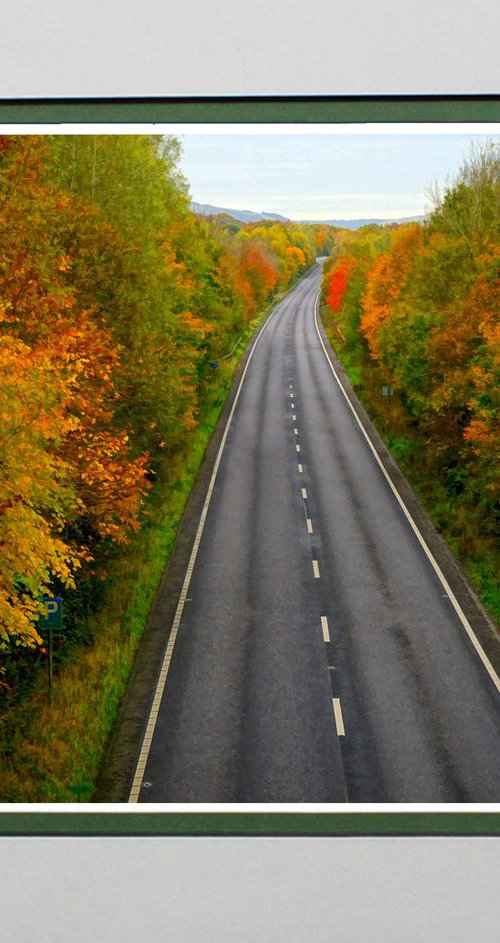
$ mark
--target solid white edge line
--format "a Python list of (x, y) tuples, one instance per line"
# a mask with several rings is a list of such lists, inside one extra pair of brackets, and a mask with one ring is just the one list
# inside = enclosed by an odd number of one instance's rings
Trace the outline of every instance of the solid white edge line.
[(330, 643), (330, 637), (328, 620), (326, 616), (321, 616), (321, 623), (324, 643)]
[(333, 709), (335, 722), (338, 736), (345, 736), (345, 731), (342, 712), (340, 700), (339, 698), (332, 698)]
[(177, 635), (204, 527), (207, 514), (224, 448), (232, 420), (252, 357), (263, 333), (266, 329), (274, 316), (285, 302), (289, 300), (293, 291), (274, 308), (265, 322), (256, 338), (247, 360), (224, 431), (214, 466), (198, 526), (189, 561), (177, 606), (151, 708), (145, 733), (143, 739), (128, 802), (136, 802), (140, 792), (145, 766), (147, 761), (170, 665)]
[(400, 494), (383, 464), (371, 440), (353, 406), (331, 361), (318, 327), (318, 303), (321, 292), (321, 288), (317, 293), (314, 308), (314, 319), (316, 331), (329, 365), (337, 383), (379, 467), (401, 508), (416, 537), (425, 553), (448, 596), (458, 617), (484, 666), (497, 690), (500, 694), (500, 678), (482, 647), (471, 625), (461, 607), (447, 580)]

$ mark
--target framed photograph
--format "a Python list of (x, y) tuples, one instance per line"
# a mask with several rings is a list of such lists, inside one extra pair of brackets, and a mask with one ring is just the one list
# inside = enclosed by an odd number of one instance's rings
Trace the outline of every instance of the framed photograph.
[[(171, 876), (172, 927), (183, 941), (201, 936), (214, 896), (240, 867), (254, 896), (243, 928), (237, 900), (227, 903), (221, 939), (330, 939), (332, 930), (317, 868), (329, 869), (332, 837), (345, 857), (345, 874), (333, 892), (342, 940), (419, 940), (439, 925), (446, 941), (480, 926), (482, 940), (494, 940), (495, 919), (483, 902), (492, 889), (500, 826), (499, 468), (500, 97), (484, 96), (301, 97), (103, 101), (0, 102), (0, 515), (0, 629), (2, 633), (0, 831), (3, 838), (38, 836), (49, 864), (52, 836), (101, 839), (99, 863), (84, 842), (75, 850), (89, 889), (120, 862), (120, 849), (103, 839), (121, 836), (151, 872), (151, 901), (160, 893), (156, 838), (206, 838), (197, 861), (184, 841), (180, 872)], [(390, 837), (389, 885), (408, 867), (400, 914), (391, 910), (383, 875), (377, 875), (377, 842)], [(131, 918), (111, 939), (131, 940), (144, 926), (126, 897), (141, 867), (128, 852), (126, 880), (116, 899)], [(287, 880), (272, 885), (282, 908), (276, 925), (259, 912), (267, 877), (282, 867)], [(436, 924), (447, 895), (439, 884), (457, 859), (451, 836), (463, 839), (459, 872), (451, 892), (455, 910)], [(175, 902), (193, 868), (200, 896), (185, 928)], [(366, 887), (373, 924), (362, 928), (354, 911), (357, 878)], [(85, 898), (79, 942), (105, 926), (89, 917)], [(420, 889), (429, 906), (426, 915), (407, 898), (409, 884)], [(41, 885), (55, 909), (58, 901), (46, 869)], [(72, 869), (70, 846), (56, 866)], [(12, 859), (27, 868), (22, 844)]]

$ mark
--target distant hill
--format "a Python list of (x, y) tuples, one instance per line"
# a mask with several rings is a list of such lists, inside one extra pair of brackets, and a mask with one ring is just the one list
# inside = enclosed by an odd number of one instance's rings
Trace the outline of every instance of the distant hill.
[(302, 220), (298, 222), (329, 225), (340, 228), (356, 229), (368, 225), (378, 225), (399, 224), (413, 222), (421, 222), (426, 218), (424, 215), (401, 218), (377, 218), (355, 219), (339, 219), (317, 220)]
[[(269, 219), (284, 222), (290, 221), (287, 217), (274, 213), (223, 208), (209, 204), (202, 204), (191, 201), (191, 209), (195, 214), (206, 215), (226, 214), (243, 223), (252, 222)], [(356, 229), (368, 225), (384, 225), (423, 221), (426, 217), (422, 215), (402, 218), (365, 218), (355, 219), (299, 220), (298, 222), (305, 223), (330, 225), (340, 228)]]
[(263, 212), (258, 212), (243, 210), (231, 209), (219, 207), (209, 204), (200, 204), (195, 202), (191, 202), (191, 209), (193, 213), (200, 215), (209, 215), (226, 214), (242, 222), (255, 222), (267, 219), (285, 222), (289, 222), (289, 219), (279, 214)]

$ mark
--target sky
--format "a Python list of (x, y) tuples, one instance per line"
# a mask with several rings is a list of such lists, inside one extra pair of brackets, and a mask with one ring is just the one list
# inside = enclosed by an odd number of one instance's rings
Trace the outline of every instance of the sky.
[(359, 134), (275, 134), (237, 134), (232, 131), (226, 134), (180, 134), (183, 151), (181, 168), (189, 183), (192, 200), (201, 203), (208, 203), (227, 208), (279, 213), (291, 219), (365, 218), (397, 218), (425, 214), (430, 206), (426, 191), (435, 182), (442, 184), (454, 176), (463, 157), (467, 155), (472, 141), (498, 140), (498, 134), (443, 133)]

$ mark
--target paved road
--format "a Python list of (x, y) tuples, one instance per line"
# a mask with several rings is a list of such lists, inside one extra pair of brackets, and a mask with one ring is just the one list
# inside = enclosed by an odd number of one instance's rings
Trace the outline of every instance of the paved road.
[(382, 474), (334, 378), (315, 327), (314, 306), (320, 279), (319, 266), (285, 300), (264, 330), (252, 356), (226, 440), (193, 570), (154, 729), (152, 720), (131, 799), (146, 802), (500, 802), (500, 699), (439, 581)]

